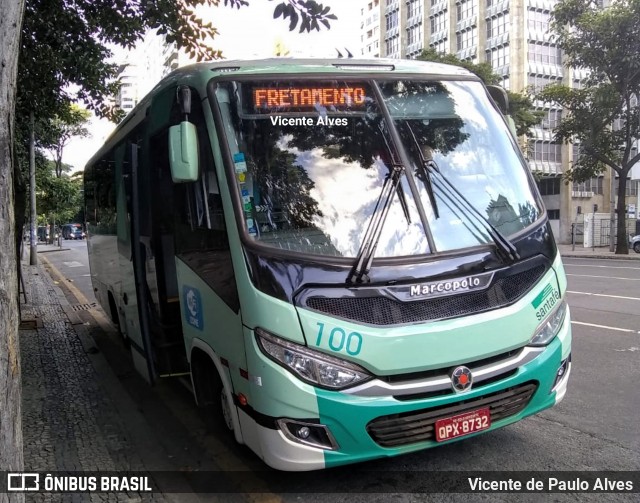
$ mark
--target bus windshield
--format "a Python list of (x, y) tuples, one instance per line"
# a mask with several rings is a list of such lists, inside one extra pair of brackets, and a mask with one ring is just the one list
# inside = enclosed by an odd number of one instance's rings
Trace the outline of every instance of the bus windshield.
[[(454, 250), (493, 242), (489, 227), (507, 237), (526, 228), (542, 215), (524, 165), (506, 125), (488, 99), (482, 83), (471, 81), (441, 81), (408, 79), (348, 81), (317, 78), (312, 80), (227, 81), (217, 83), (215, 92), (234, 166), (236, 186), (242, 201), (242, 216), (247, 234), (264, 245), (301, 253), (357, 257), (368, 225), (379, 208), (380, 197), (395, 171), (403, 172), (395, 188), (375, 248), (374, 257), (396, 257)], [(424, 229), (418, 206), (423, 206), (429, 229)], [(407, 176), (414, 176), (417, 190), (412, 191)], [(427, 230), (432, 234), (432, 249), (428, 245)], [(392, 126), (385, 121), (385, 116), (393, 121)]]

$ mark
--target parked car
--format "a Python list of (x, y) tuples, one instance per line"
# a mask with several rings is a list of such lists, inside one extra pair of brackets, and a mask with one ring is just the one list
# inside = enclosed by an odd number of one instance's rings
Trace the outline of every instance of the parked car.
[(48, 226), (39, 226), (37, 229), (37, 236), (39, 241), (48, 242), (49, 238), (49, 230)]
[(62, 234), (65, 239), (84, 239), (86, 236), (81, 224), (65, 224), (62, 230)]
[(637, 253), (640, 253), (640, 234), (637, 235), (630, 238), (629, 246)]

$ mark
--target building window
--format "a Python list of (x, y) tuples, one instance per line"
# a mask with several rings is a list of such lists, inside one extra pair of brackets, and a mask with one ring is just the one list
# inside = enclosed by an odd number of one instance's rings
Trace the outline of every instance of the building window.
[(420, 16), (422, 13), (422, 0), (407, 0), (407, 18), (410, 19), (416, 16)]
[(434, 34), (443, 31), (447, 29), (447, 19), (448, 15), (446, 10), (443, 12), (435, 15), (430, 18), (431, 30), (431, 34)]
[(399, 42), (399, 36), (395, 36), (390, 39), (386, 41), (386, 45), (387, 53), (388, 56), (392, 56), (399, 52), (400, 47)]
[(529, 74), (528, 77), (528, 85), (532, 86), (536, 92), (540, 91), (543, 88), (550, 84), (554, 84), (560, 81), (561, 77), (552, 76), (544, 75), (537, 75)]
[(510, 56), (509, 46), (508, 45), (501, 47), (494, 48), (490, 52), (490, 57), (487, 58), (491, 63), (492, 68), (496, 69), (497, 68), (505, 66), (509, 64)]
[(422, 31), (422, 23), (411, 27), (407, 29), (407, 41), (408, 45), (410, 45), (421, 42), (423, 38)]
[(438, 53), (447, 53), (447, 49), (448, 45), (446, 37), (445, 39), (441, 40), (436, 43), (430, 44), (430, 48), (431, 47)]
[(533, 141), (533, 159), (536, 161), (546, 162), (561, 163), (561, 146), (560, 144), (544, 141)]
[(538, 184), (539, 190), (541, 195), (545, 196), (552, 195), (556, 195), (560, 194), (561, 182), (561, 177), (550, 177), (541, 179)]
[[(627, 178), (625, 190), (625, 196), (638, 196), (638, 185), (636, 181), (633, 181), (629, 178)], [(615, 195), (617, 196), (619, 192), (619, 178), (620, 177), (616, 176), (615, 181)]]
[(509, 28), (509, 15), (507, 12), (496, 17), (489, 19), (486, 24), (487, 30), (487, 39), (499, 36), (507, 32)]
[(572, 185), (572, 190), (575, 192), (591, 192), (598, 195), (603, 195), (603, 177), (595, 177), (597, 178), (592, 178), (583, 182), (578, 182), (574, 181)]
[(547, 211), (548, 219), (551, 220), (559, 220), (560, 218), (560, 213), (559, 209), (554, 209), (552, 210), (548, 209)]
[(475, 47), (477, 44), (477, 28), (471, 28), (473, 29), (466, 30), (457, 34), (457, 51), (461, 51), (471, 47)]
[(398, 11), (394, 11), (386, 15), (386, 30), (388, 31), (398, 26)]
[(529, 60), (545, 64), (554, 65), (562, 65), (562, 52), (560, 48), (552, 45), (546, 45), (529, 42), (528, 45), (528, 56)]
[(546, 11), (531, 10), (531, 8), (528, 12), (528, 27), (530, 31), (537, 31), (545, 33), (549, 31), (550, 16), (550, 12)]
[(547, 111), (547, 115), (545, 117), (542, 122), (542, 127), (545, 129), (553, 129), (557, 127), (560, 123), (562, 118), (562, 110), (552, 109)]
[(459, 22), (471, 18), (475, 18), (477, 15), (477, 5), (476, 0), (464, 0), (456, 5), (457, 13), (457, 21)]

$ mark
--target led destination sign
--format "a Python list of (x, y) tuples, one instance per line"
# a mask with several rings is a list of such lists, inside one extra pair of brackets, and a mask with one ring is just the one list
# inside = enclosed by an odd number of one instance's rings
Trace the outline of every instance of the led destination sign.
[(297, 87), (277, 88), (257, 87), (252, 89), (252, 104), (256, 111), (274, 110), (283, 111), (292, 111), (311, 110), (318, 106), (325, 107), (342, 108), (361, 107), (365, 104), (366, 93), (365, 88), (360, 86), (348, 86), (340, 87), (326, 86), (322, 87), (296, 86)]

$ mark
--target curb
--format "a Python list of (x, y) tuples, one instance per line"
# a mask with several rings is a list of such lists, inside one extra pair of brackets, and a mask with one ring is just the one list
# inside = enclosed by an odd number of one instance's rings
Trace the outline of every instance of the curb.
[(68, 251), (71, 249), (69, 248), (56, 248), (58, 249), (39, 250), (37, 250), (37, 253), (47, 253), (64, 251)]
[(566, 258), (575, 258), (598, 259), (623, 260), (640, 260), (640, 254), (636, 258), (632, 255), (620, 255), (610, 254), (588, 253), (564, 252), (560, 251), (561, 257)]

